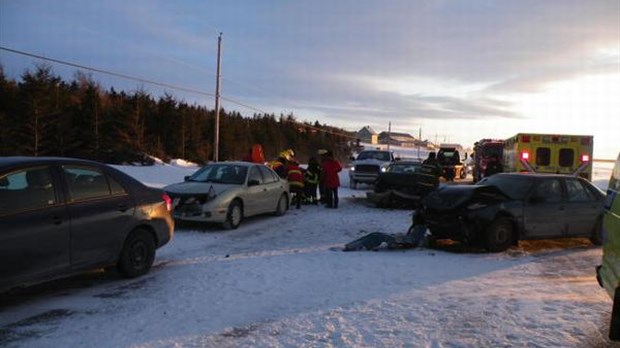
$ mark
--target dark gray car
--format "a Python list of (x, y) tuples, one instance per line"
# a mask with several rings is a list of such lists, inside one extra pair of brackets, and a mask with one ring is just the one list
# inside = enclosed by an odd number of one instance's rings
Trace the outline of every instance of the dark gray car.
[(159, 189), (149, 188), (131, 177), (109, 166), (97, 162), (65, 158), (17, 157), (0, 157), (0, 291), (18, 286), (32, 284), (97, 268), (116, 266), (123, 276), (136, 277), (148, 272), (153, 262), (156, 249), (169, 242), (173, 236), (174, 224), (170, 214), (171, 200)]
[(501, 173), (484, 179), (475, 185), (453, 185), (445, 186), (425, 197), (420, 208), (415, 214), (428, 226), (434, 238), (444, 238), (458, 240), (474, 245), (481, 245), (490, 251), (503, 251), (520, 240), (571, 237), (589, 237), (594, 244), (601, 244), (600, 230), (605, 196), (603, 192), (583, 178), (565, 175), (554, 175), (519, 173)]

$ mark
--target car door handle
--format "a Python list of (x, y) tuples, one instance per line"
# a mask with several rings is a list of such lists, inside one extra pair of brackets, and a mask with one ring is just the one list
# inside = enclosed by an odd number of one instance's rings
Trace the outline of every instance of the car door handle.
[(122, 203), (117, 205), (117, 209), (121, 212), (124, 212), (128, 210), (128, 206), (125, 204)]

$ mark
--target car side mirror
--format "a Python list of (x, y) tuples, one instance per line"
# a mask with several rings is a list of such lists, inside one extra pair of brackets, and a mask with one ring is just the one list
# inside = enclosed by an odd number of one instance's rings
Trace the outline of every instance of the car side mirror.
[(355, 157), (354, 156), (350, 156), (352, 157), (349, 157), (350, 162), (351, 161), (355, 161)]
[(260, 184), (260, 182), (258, 180), (254, 179), (250, 179), (248, 182), (248, 186), (256, 186)]
[(188, 181), (190, 177), (191, 176), (184, 176), (184, 181)]

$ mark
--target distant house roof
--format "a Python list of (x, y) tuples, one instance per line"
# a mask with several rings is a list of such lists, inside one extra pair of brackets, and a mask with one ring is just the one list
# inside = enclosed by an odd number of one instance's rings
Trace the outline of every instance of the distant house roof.
[(358, 133), (361, 132), (366, 132), (370, 134), (375, 135), (377, 134), (377, 132), (373, 130), (370, 126), (366, 126), (359, 130)]
[(388, 137), (393, 140), (396, 140), (402, 142), (414, 142), (415, 138), (409, 134), (405, 133), (390, 132), (390, 133), (386, 132), (382, 132), (379, 134), (379, 138), (383, 139), (387, 139)]

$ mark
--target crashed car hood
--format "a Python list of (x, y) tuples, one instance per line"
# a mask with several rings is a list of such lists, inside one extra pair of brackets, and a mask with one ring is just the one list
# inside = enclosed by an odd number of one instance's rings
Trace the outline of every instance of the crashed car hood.
[(505, 201), (510, 199), (509, 197), (495, 186), (485, 185), (452, 185), (448, 186), (445, 186), (436, 191), (432, 192), (423, 199), (421, 203), (427, 208), (435, 210), (448, 210), (456, 208), (473, 200), (479, 198), (483, 198), (487, 200), (498, 201)]
[(219, 194), (223, 192), (232, 187), (237, 187), (241, 185), (236, 185), (216, 183), (208, 182), (194, 182), (188, 181), (186, 182), (178, 183), (169, 185), (164, 187), (163, 190), (169, 193), (174, 194), (180, 195), (203, 194), (208, 194), (212, 186), (215, 194)]

